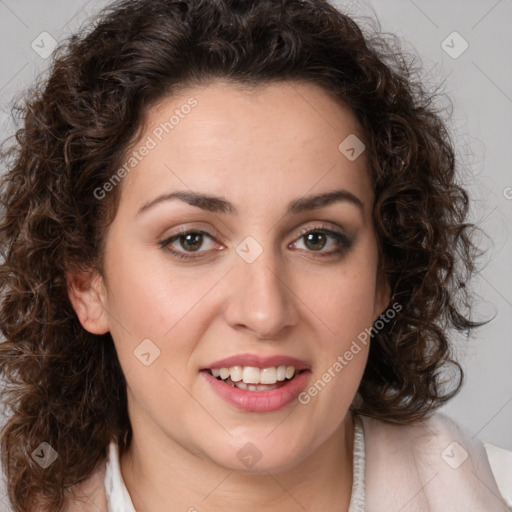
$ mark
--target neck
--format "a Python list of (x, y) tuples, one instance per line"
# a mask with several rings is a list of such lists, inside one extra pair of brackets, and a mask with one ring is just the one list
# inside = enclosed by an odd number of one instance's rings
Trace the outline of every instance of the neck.
[(165, 444), (154, 442), (155, 438), (142, 430), (142, 424), (132, 425), (133, 433), (132, 442), (121, 458), (120, 463), (122, 476), (136, 510), (150, 510), (154, 512), (225, 510), (241, 509), (247, 512), (281, 512), (291, 510), (321, 510), (343, 512), (349, 509), (353, 475), (352, 471), (354, 428), (352, 416), (349, 412), (339, 426), (325, 442), (293, 468), (282, 472), (265, 471), (257, 473), (245, 473), (223, 467), (192, 453), (182, 446), (165, 437)]

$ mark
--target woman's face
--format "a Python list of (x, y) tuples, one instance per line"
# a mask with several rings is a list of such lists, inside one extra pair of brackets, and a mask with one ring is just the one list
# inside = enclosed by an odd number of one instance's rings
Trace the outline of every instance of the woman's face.
[[(319, 86), (284, 81), (248, 92), (220, 80), (207, 86), (194, 88), (160, 102), (148, 112), (146, 131), (127, 157), (119, 208), (106, 237), (103, 279), (98, 290), (104, 314), (90, 312), (83, 325), (96, 333), (110, 331), (127, 381), (130, 418), (136, 439), (189, 452), (223, 467), (242, 469), (250, 466), (246, 455), (259, 458), (256, 469), (283, 469), (298, 464), (338, 431), (360, 383), (369, 348), (358, 339), (388, 305), (388, 289), (377, 280), (378, 250), (371, 220), (373, 196), (364, 151), (360, 156), (362, 132), (352, 113), (334, 102)], [(211, 373), (225, 375), (231, 367), (227, 383), (216, 379)]]

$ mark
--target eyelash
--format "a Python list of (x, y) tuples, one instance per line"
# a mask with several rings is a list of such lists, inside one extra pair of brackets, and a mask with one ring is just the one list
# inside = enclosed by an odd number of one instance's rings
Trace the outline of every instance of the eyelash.
[[(322, 225), (302, 229), (296, 241), (309, 234), (315, 234), (319, 233), (327, 235), (333, 238), (340, 246), (336, 249), (328, 252), (311, 250), (307, 252), (317, 253), (321, 257), (332, 257), (343, 254), (352, 246), (353, 242), (345, 234), (329, 229)], [(160, 242), (159, 246), (170, 253), (174, 257), (180, 260), (192, 260), (200, 258), (202, 256), (197, 256), (184, 252), (177, 251), (167, 247), (175, 241), (190, 234), (199, 234), (204, 235), (215, 241), (215, 239), (209, 232), (198, 229), (191, 229), (182, 231)], [(193, 251), (196, 252), (205, 252), (203, 251)]]

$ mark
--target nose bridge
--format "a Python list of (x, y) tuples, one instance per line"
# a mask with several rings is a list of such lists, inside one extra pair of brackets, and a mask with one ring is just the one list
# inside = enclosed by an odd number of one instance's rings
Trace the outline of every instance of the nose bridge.
[(225, 311), (226, 320), (232, 327), (237, 328), (243, 327), (252, 330), (257, 337), (270, 337), (277, 336), (284, 327), (297, 323), (298, 314), (292, 291), (287, 281), (287, 276), (278, 254), (269, 247), (264, 248), (257, 245), (254, 240), (247, 239), (238, 246), (235, 261), (235, 267), (231, 273), (229, 301)]

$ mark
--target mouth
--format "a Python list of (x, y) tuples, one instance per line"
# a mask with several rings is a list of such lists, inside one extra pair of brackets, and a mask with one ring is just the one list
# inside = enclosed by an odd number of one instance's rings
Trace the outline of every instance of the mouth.
[(214, 368), (203, 370), (216, 379), (216, 380), (241, 390), (253, 392), (262, 392), (275, 390), (285, 386), (299, 375), (307, 371), (306, 369), (298, 369), (290, 365), (271, 366), (273, 367), (260, 368), (253, 366), (238, 366)]
[(308, 364), (295, 358), (283, 357), (261, 358), (256, 356), (244, 355), (225, 359), (212, 364), (207, 368), (202, 368), (200, 372), (216, 396), (220, 398), (226, 403), (244, 412), (269, 412), (278, 410), (292, 404), (307, 385), (311, 371)]

